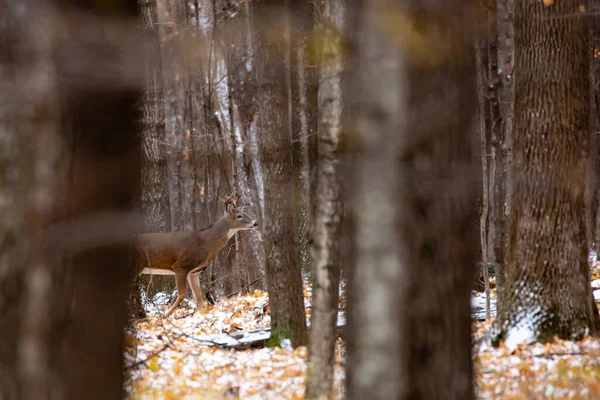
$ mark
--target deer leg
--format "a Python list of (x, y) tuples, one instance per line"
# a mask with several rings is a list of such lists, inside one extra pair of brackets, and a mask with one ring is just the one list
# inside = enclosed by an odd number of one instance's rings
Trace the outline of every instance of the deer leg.
[(174, 303), (169, 309), (165, 315), (165, 317), (169, 317), (185, 298), (186, 294), (186, 283), (187, 271), (182, 271), (180, 270), (175, 272), (176, 280), (176, 285), (178, 293), (178, 297)]
[(188, 274), (187, 279), (197, 306), (197, 308), (202, 308), (203, 303), (202, 290), (199, 280), (199, 273), (194, 274)]

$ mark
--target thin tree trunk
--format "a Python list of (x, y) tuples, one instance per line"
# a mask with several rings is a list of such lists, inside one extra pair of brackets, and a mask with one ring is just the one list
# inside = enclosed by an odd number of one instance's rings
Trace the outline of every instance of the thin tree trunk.
[[(289, 91), (286, 82), (290, 67), (286, 52), (290, 40), (288, 26), (282, 35), (267, 37), (265, 28), (263, 39), (262, 63), (260, 77), (261, 84), (260, 103), (262, 107), (261, 122), (260, 152), (265, 175), (264, 211), (265, 215), (264, 221), (266, 266), (266, 277), (271, 313), (271, 344), (278, 345), (281, 339), (286, 338), (291, 340), (294, 346), (305, 345), (307, 341), (306, 321), (302, 288), (302, 278), (295, 240), (294, 214), (295, 210), (295, 198), (293, 180), (291, 117), (289, 107)], [(263, 14), (257, 18), (262, 21), (276, 21), (286, 17), (289, 25), (289, 8), (282, 6), (288, 2), (284, 0), (257, 6), (255, 12)]]
[[(486, 320), (490, 319), (490, 291), (488, 262), (489, 264), (488, 251), (489, 215), (489, 196), (490, 192), (489, 179), (488, 160), (491, 128), (489, 101), (487, 94), (488, 80), (485, 72), (488, 66), (488, 52), (489, 44), (487, 32), (481, 32), (478, 36), (476, 52), (476, 56), (478, 87), (478, 98), (479, 126), (482, 172), (482, 194), (480, 222), (481, 258), (481, 265), (484, 282), (483, 288), (485, 292), (486, 300)], [(484, 15), (488, 16), (487, 9), (487, 0), (482, 1)]]
[(345, 4), (344, 0), (330, 0), (325, 3), (323, 20), (324, 30), (324, 40), (322, 52), (322, 63), (320, 67), (320, 83), (318, 100), (319, 112), (319, 150), (317, 184), (317, 203), (311, 252), (314, 256), (313, 293), (308, 368), (307, 398), (312, 399), (331, 398), (332, 392), (338, 306), (341, 253), (340, 255), (341, 217), (342, 211), (341, 202), (339, 142), (342, 129), (342, 87), (341, 78), (343, 63), (341, 50), (342, 36), (344, 30)]
[[(145, 34), (147, 59), (146, 64), (146, 90), (143, 106), (142, 171), (141, 199), (145, 217), (144, 232), (171, 232), (171, 214), (169, 198), (167, 160), (165, 143), (167, 139), (165, 131), (165, 108), (163, 95), (161, 53), (156, 0), (141, 0), (140, 5), (143, 27)], [(130, 296), (130, 310), (132, 318), (144, 318), (144, 313), (140, 297), (140, 286), (146, 286), (146, 293), (150, 299), (157, 290), (174, 289), (174, 283), (172, 277), (152, 276), (134, 280), (135, 285)]]
[(587, 227), (584, 195), (586, 182), (589, 116), (589, 86), (588, 32), (584, 18), (567, 17), (578, 13), (580, 2), (573, 0), (564, 0), (547, 6), (541, 3), (517, 2), (515, 6), (515, 58), (516, 62), (515, 103), (515, 132), (520, 132), (513, 137), (514, 165), (508, 232), (509, 236), (507, 280), (504, 302), (490, 336), (495, 345), (502, 339), (509, 348), (524, 342), (553, 340), (555, 336), (565, 339), (581, 338), (585, 334), (598, 332), (599, 323), (598, 311), (594, 304), (589, 277)]
[(497, 304), (497, 312), (502, 308), (505, 288), (508, 240), (507, 224), (510, 211), (510, 205), (509, 201), (511, 188), (510, 170), (512, 162), (512, 140), (514, 120), (514, 98), (513, 79), (514, 57), (514, 29), (513, 22), (514, 0), (496, 0), (496, 21), (497, 49), (497, 63), (499, 82), (495, 80), (497, 91), (497, 106), (500, 112), (501, 128), (495, 126), (494, 131), (495, 138), (493, 147), (494, 167), (494, 184), (492, 189), (494, 216), (494, 250)]
[[(351, 224), (354, 244), (348, 302), (348, 399), (428, 398), (463, 399), (473, 398), (470, 332), (471, 328), (469, 296), (477, 257), (476, 200), (478, 185), (475, 130), (473, 108), (476, 97), (472, 28), (477, 22), (468, 18), (475, 2), (446, 0), (442, 2), (400, 1), (365, 1), (357, 21), (349, 20), (348, 26), (356, 35), (352, 45), (356, 52), (349, 81), (353, 84), (345, 99), (351, 120), (347, 147), (353, 156), (348, 162), (351, 169), (346, 189), (351, 202)], [(424, 42), (419, 45), (398, 39), (409, 35)]]
[(158, 27), (158, 21), (156, 0), (141, 0), (142, 19), (148, 46), (148, 59), (146, 67), (146, 93), (143, 108), (143, 114), (144, 132), (142, 144), (142, 204), (145, 214), (145, 225), (149, 232), (171, 232), (171, 220), (168, 187), (168, 174), (166, 156), (165, 152), (166, 148), (165, 119), (162, 81), (161, 56)]
[(184, 186), (182, 171), (184, 144), (186, 124), (184, 120), (185, 110), (185, 86), (183, 77), (182, 53), (179, 28), (182, 21), (178, 4), (176, 0), (157, 1), (158, 7), (158, 17), (160, 37), (162, 42), (162, 61), (163, 83), (165, 105), (166, 137), (169, 177), (169, 188), (171, 212), (171, 228), (176, 232), (184, 229), (184, 211), (185, 207)]
[(313, 27), (314, 23), (312, 3), (292, 2), (292, 26), (290, 51), (291, 65), (291, 102), (294, 166), (295, 172), (294, 176), (297, 202), (296, 218), (298, 231), (298, 243), (301, 268), (304, 274), (311, 274), (311, 260), (309, 248), (309, 230), (311, 214), (311, 203), (310, 194), (311, 190), (310, 179), (309, 139), (312, 126), (310, 121), (313, 117), (314, 104), (310, 103), (310, 87), (311, 83), (308, 68), (307, 52), (308, 34)]
[(487, 96), (489, 100), (489, 105), (491, 140), (491, 180), (490, 187), (493, 204), (493, 217), (494, 234), (493, 238), (494, 262), (496, 280), (497, 308), (501, 306), (504, 290), (507, 238), (506, 191), (507, 180), (506, 167), (506, 135), (507, 127), (503, 120), (500, 101), (502, 81), (499, 69), (498, 23), (497, 22), (498, 16), (496, 0), (488, 1), (487, 16), (487, 36), (489, 41), (488, 52), (489, 61), (488, 68)]

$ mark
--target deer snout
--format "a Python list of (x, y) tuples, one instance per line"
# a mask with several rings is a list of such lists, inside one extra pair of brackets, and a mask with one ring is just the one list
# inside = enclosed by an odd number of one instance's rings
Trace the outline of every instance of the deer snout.
[(258, 229), (259, 226), (257, 221), (254, 221), (254, 222), (251, 227), (251, 229)]

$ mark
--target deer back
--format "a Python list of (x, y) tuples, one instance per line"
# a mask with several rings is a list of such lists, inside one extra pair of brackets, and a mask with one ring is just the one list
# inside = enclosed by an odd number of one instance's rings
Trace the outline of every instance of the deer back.
[(139, 261), (139, 270), (140, 272), (147, 268), (153, 269), (172, 270), (172, 266), (180, 259), (189, 243), (191, 232), (173, 232), (171, 233), (147, 233), (138, 235), (138, 245), (137, 245)]

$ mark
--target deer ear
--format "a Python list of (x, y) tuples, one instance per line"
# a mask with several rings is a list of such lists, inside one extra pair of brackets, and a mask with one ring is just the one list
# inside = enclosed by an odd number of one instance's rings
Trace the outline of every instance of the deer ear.
[(228, 214), (232, 213), (235, 207), (233, 203), (228, 202), (225, 206), (225, 212)]

